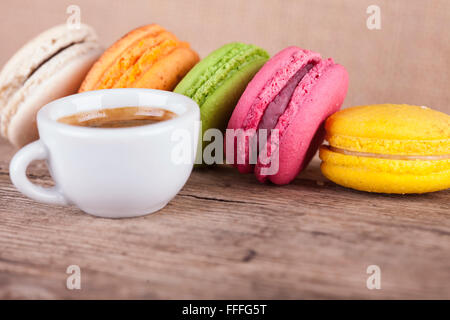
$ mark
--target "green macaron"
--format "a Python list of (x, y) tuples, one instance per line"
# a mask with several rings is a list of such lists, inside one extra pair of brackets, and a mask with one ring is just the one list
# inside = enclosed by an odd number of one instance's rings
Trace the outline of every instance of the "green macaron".
[[(224, 132), (234, 108), (247, 85), (253, 77), (269, 58), (268, 52), (256, 46), (240, 43), (229, 43), (216, 50), (200, 61), (183, 79), (173, 91), (187, 96), (194, 100), (199, 105), (200, 109), (202, 124), (202, 136), (207, 129), (216, 128)], [(207, 141), (203, 143), (203, 148), (210, 142)]]

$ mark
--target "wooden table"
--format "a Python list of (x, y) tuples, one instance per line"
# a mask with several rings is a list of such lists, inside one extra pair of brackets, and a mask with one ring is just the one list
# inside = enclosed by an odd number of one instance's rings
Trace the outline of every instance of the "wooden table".
[[(138, 218), (114, 220), (94, 218), (73, 207), (58, 207), (38, 203), (22, 196), (10, 183), (7, 166), (14, 151), (3, 140), (0, 144), (0, 298), (173, 298), (224, 299), (257, 298), (292, 299), (317, 298), (450, 298), (450, 190), (424, 195), (377, 195), (345, 189), (328, 181), (320, 174), (318, 158), (292, 184), (282, 187), (259, 184), (252, 175), (239, 175), (236, 170), (225, 166), (195, 171), (182, 191), (166, 208), (155, 214)], [(66, 284), (68, 265), (78, 265), (81, 269), (81, 290), (67, 290)], [(366, 286), (368, 265), (378, 265), (381, 271), (381, 290), (369, 290)], [(49, 185), (51, 180), (44, 165), (40, 162), (29, 169), (33, 182)]]

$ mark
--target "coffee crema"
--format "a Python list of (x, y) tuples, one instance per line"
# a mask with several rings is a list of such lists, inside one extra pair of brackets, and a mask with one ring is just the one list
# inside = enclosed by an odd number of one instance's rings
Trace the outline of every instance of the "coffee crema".
[(96, 128), (119, 128), (140, 126), (157, 123), (162, 121), (169, 120), (177, 116), (175, 113), (168, 110), (154, 107), (134, 107), (130, 106), (128, 107), (110, 108), (86, 111), (63, 117), (58, 119), (58, 122), (76, 126)]

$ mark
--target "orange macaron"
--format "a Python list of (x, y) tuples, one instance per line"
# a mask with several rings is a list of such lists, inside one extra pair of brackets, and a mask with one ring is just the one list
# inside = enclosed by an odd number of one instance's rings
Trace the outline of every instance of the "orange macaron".
[(184, 76), (199, 60), (198, 54), (190, 48), (189, 43), (178, 40), (176, 36), (155, 23), (137, 28), (127, 34), (106, 50), (89, 71), (78, 92), (114, 88), (148, 88), (164, 90), (172, 90)]

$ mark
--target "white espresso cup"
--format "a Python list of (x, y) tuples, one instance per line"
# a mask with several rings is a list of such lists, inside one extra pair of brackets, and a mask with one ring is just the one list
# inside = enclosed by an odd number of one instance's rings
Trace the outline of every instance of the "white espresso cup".
[[(37, 123), (40, 139), (19, 150), (10, 163), (10, 178), (20, 192), (37, 201), (51, 204), (66, 205), (74, 204), (86, 213), (98, 216), (112, 218), (132, 217), (152, 213), (162, 208), (176, 195), (186, 182), (192, 170), (198, 141), (200, 114), (198, 105), (192, 100), (184, 96), (171, 92), (148, 89), (112, 89), (80, 93), (53, 101), (42, 108), (37, 114)], [(161, 108), (174, 112), (177, 116), (171, 119), (141, 126), (118, 128), (94, 128), (71, 125), (58, 122), (59, 118), (84, 111), (128, 106), (147, 106)], [(55, 183), (54, 187), (47, 188), (30, 183), (25, 171), (33, 160), (46, 160), (49, 171)], [(177, 152), (185, 152), (181, 159)]]

